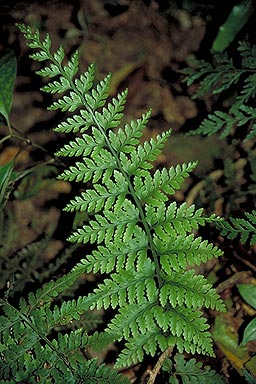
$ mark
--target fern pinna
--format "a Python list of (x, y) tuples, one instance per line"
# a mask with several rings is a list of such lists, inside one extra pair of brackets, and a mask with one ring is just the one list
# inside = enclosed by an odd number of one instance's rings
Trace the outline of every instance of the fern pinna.
[[(50, 60), (50, 64), (37, 72), (43, 77), (58, 78), (43, 87), (43, 91), (56, 94), (68, 92), (54, 102), (49, 109), (76, 113), (57, 126), (55, 131), (65, 133), (73, 132), (79, 134), (57, 152), (57, 156), (67, 156), (78, 159), (58, 177), (63, 180), (84, 182), (85, 190), (65, 207), (66, 211), (83, 211), (89, 219), (87, 223), (70, 235), (69, 240), (76, 243), (95, 243), (96, 249), (82, 260), (62, 281), (67, 287), (79, 274), (92, 272), (110, 275), (91, 293), (85, 297), (63, 303), (57, 313), (71, 308), (69, 316), (77, 316), (89, 309), (116, 309), (116, 314), (106, 327), (106, 334), (114, 340), (125, 340), (125, 345), (116, 362), (116, 367), (122, 367), (141, 361), (145, 353), (153, 356), (175, 344), (180, 351), (213, 355), (212, 343), (208, 325), (203, 314), (203, 307), (224, 311), (224, 306), (216, 292), (203, 276), (197, 274), (190, 268), (222, 253), (216, 247), (193, 234), (200, 227), (217, 219), (213, 216), (205, 218), (202, 210), (185, 204), (178, 205), (169, 199), (181, 185), (195, 167), (195, 162), (152, 172), (153, 163), (161, 151), (171, 132), (165, 132), (141, 144), (140, 140), (151, 113), (147, 111), (142, 117), (120, 127), (128, 91), (124, 91), (108, 102), (108, 91), (111, 79), (110, 74), (94, 86), (94, 65), (90, 65), (86, 72), (78, 75), (79, 58), (77, 52), (63, 65), (64, 51), (61, 45), (55, 53), (50, 52), (51, 41), (48, 34), (42, 42), (38, 30), (34, 31), (23, 25), (18, 26), (28, 41), (28, 47), (40, 50), (30, 56), (36, 61)], [(56, 290), (51, 299), (59, 294)]]
[(194, 99), (210, 94), (216, 98), (219, 95), (223, 95), (227, 90), (234, 96), (231, 103), (227, 102), (228, 108), (222, 107), (227, 111), (220, 110), (216, 110), (209, 114), (201, 123), (197, 129), (188, 132), (192, 135), (211, 135), (216, 133), (220, 133), (220, 138), (224, 138), (231, 134), (235, 128), (242, 127), (245, 133), (241, 136), (246, 140), (254, 138), (256, 134), (256, 124), (255, 122), (256, 114), (254, 106), (254, 101), (256, 93), (256, 75), (255, 71), (256, 65), (256, 45), (251, 45), (245, 41), (239, 42), (237, 57), (240, 64), (234, 64), (233, 58), (228, 56), (227, 52), (214, 54), (212, 63), (202, 60), (192, 59), (190, 62), (190, 67), (179, 71), (184, 75), (184, 81), (189, 86), (193, 84), (198, 83), (197, 89), (193, 96)]

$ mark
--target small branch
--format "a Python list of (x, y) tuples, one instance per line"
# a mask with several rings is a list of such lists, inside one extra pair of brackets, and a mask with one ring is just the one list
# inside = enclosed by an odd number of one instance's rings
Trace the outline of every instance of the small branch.
[(244, 280), (249, 278), (252, 277), (252, 273), (249, 271), (239, 271), (241, 272), (237, 272), (233, 275), (221, 283), (216, 287), (217, 292), (220, 293), (224, 291), (226, 289), (230, 288)]
[(149, 373), (149, 379), (147, 383), (148, 384), (154, 384), (156, 377), (160, 370), (163, 364), (165, 359), (170, 356), (173, 350), (173, 347), (168, 347), (160, 356), (155, 366)]
[(10, 135), (8, 135), (6, 136), (0, 140), (0, 145), (4, 143), (6, 141), (10, 139), (11, 139), (12, 136)]

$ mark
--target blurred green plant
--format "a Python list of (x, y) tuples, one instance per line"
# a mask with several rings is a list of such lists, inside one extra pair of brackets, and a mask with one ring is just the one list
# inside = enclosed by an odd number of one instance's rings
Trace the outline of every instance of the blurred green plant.
[(12, 104), (14, 85), (16, 77), (17, 67), (17, 63), (16, 58), (13, 51), (7, 50), (0, 58), (0, 112), (4, 117), (8, 126), (10, 136), (12, 133), (12, 129), (10, 121), (10, 113)]
[[(238, 284), (237, 287), (240, 294), (246, 303), (256, 310), (256, 285), (250, 284)], [(256, 316), (255, 318), (251, 320), (245, 328), (243, 334), (241, 345), (245, 345), (250, 341), (256, 340)]]
[(206, 96), (213, 98), (223, 97), (228, 90), (226, 101), (223, 105), (223, 109), (215, 111), (207, 116), (201, 123), (198, 128), (189, 132), (190, 135), (210, 135), (217, 133), (223, 138), (229, 135), (238, 127), (244, 127), (244, 139), (249, 140), (255, 137), (256, 133), (256, 122), (255, 124), (256, 112), (253, 103), (256, 93), (256, 45), (252, 46), (247, 42), (244, 41), (239, 43), (238, 52), (240, 60), (240, 67), (236, 66), (226, 52), (213, 55), (213, 63), (202, 60), (193, 59), (189, 60), (190, 67), (180, 70), (184, 77), (183, 81), (189, 86), (196, 83), (197, 87), (192, 97), (194, 99)]
[(255, 210), (250, 213), (245, 213), (246, 218), (230, 218), (230, 224), (226, 221), (221, 221), (215, 225), (221, 230), (221, 235), (222, 235), (232, 240), (238, 236), (240, 236), (240, 240), (243, 245), (250, 239), (250, 245), (256, 245), (256, 212)]
[(235, 38), (238, 33), (244, 26), (254, 11), (253, 6), (253, 0), (243, 0), (234, 6), (233, 7), (227, 19), (224, 24), (220, 26), (219, 31), (213, 43), (212, 48), (212, 52), (223, 52)]
[[(212, 109), (196, 130), (191, 130), (187, 135), (218, 135), (223, 141), (223, 169), (214, 170), (209, 176), (213, 173), (216, 179), (210, 178), (211, 184), (207, 179), (202, 182), (206, 192), (205, 204), (212, 203), (209, 213), (224, 210), (220, 205), (225, 203), (228, 208), (225, 212), (227, 220), (218, 221), (216, 225), (224, 239), (224, 248), (227, 243), (225, 237), (231, 240), (239, 238), (241, 244), (252, 247), (256, 244), (255, 187), (255, 161), (256, 111), (255, 107), (256, 85), (256, 46), (250, 44), (246, 41), (239, 42), (237, 54), (232, 57), (224, 51), (252, 12), (252, 1), (244, 1), (239, 4), (242, 8), (241, 16), (237, 12), (239, 8), (234, 8), (228, 19), (224, 29), (219, 34), (214, 44), (215, 51), (222, 53), (212, 52), (212, 60), (208, 61), (193, 58), (190, 63), (191, 67), (181, 71), (188, 86), (194, 85), (193, 99), (199, 98), (206, 100)], [(228, 358), (229, 353), (235, 359), (243, 358), (248, 351), (245, 347), (246, 342), (255, 340), (255, 318), (248, 324), (244, 331), (242, 343), (238, 345), (238, 335), (232, 335), (229, 325), (223, 325), (224, 316), (215, 319), (214, 340), (222, 346)], [(238, 288), (240, 293), (249, 304), (254, 308), (255, 295), (253, 294), (255, 286), (239, 284)], [(252, 383), (256, 381), (246, 369), (242, 369), (234, 364), (239, 373), (245, 376), (248, 382)], [(198, 204), (202, 205), (202, 184), (199, 189), (195, 185), (194, 190), (198, 192)], [(252, 212), (242, 212), (244, 203)], [(236, 17), (242, 19), (236, 24)], [(238, 217), (232, 217), (234, 211)], [(216, 103), (220, 109), (215, 110)], [(250, 361), (256, 358), (253, 356)], [(229, 358), (232, 364), (232, 357)]]

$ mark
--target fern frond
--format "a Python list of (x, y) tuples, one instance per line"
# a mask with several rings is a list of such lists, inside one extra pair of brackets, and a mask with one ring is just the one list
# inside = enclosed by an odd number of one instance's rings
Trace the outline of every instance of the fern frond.
[[(106, 328), (112, 339), (126, 340), (126, 347), (116, 362), (120, 366), (142, 361), (145, 353), (153, 355), (176, 343), (178, 350), (194, 353), (213, 354), (209, 328), (200, 308), (204, 307), (223, 310), (224, 308), (215, 291), (205, 279), (186, 269), (189, 264), (194, 265), (220, 255), (219, 251), (205, 240), (195, 238), (193, 234), (201, 225), (218, 220), (214, 215), (207, 218), (202, 215), (202, 210), (185, 204), (168, 203), (168, 196), (174, 194), (195, 167), (195, 162), (150, 173), (156, 160), (172, 131), (167, 131), (141, 144), (140, 139), (150, 116), (150, 112), (143, 114), (141, 118), (121, 126), (127, 91), (122, 92), (115, 98), (107, 102), (109, 94), (110, 74), (94, 86), (94, 66), (89, 67), (86, 73), (75, 79), (78, 69), (78, 56), (76, 52), (64, 67), (61, 47), (54, 55), (50, 51), (50, 40), (48, 35), (41, 43), (38, 30), (33, 36), (31, 29), (21, 26), (30, 47), (39, 49), (38, 60), (48, 56), (50, 64), (39, 72), (42, 76), (60, 77), (43, 90), (47, 92), (62, 93), (65, 88), (67, 93), (56, 100), (50, 108), (73, 112), (79, 108), (79, 113), (55, 127), (58, 132), (79, 132), (78, 136), (58, 151), (57, 155), (74, 157), (79, 155), (79, 159), (58, 177), (64, 180), (90, 183), (90, 187), (74, 198), (66, 207), (67, 211), (85, 211), (89, 220), (69, 236), (69, 241), (77, 243), (95, 243), (96, 248), (88, 255), (68, 274), (54, 283), (49, 283), (35, 294), (30, 293), (28, 302), (21, 302), (20, 309), (27, 315), (34, 316), (37, 327), (45, 337), (50, 328), (66, 324), (73, 319), (78, 320), (82, 314), (90, 309), (112, 308), (118, 311)], [(65, 301), (59, 306), (49, 304), (71, 285), (80, 274), (91, 271), (110, 274), (92, 292), (75, 300)], [(69, 336), (58, 336), (50, 346), (46, 341), (46, 347), (56, 349), (63, 354), (62, 363), (67, 358), (73, 370), (81, 373), (89, 363), (85, 362), (79, 366), (70, 358), (71, 348), (68, 340), (80, 350), (88, 343), (87, 335), (75, 329)], [(226, 116), (218, 115), (219, 119), (224, 120)], [(206, 63), (204, 71), (210, 70)], [(74, 361), (78, 354), (74, 353)]]
[(245, 41), (241, 41), (239, 42), (238, 43), (238, 51), (240, 52), (242, 59), (242, 63), (243, 67), (255, 70), (256, 64), (256, 45), (251, 45), (249, 42)]
[(195, 275), (195, 271), (191, 270), (184, 272), (184, 269), (176, 272), (172, 271), (168, 271), (169, 273), (165, 278), (167, 283), (160, 289), (159, 294), (159, 299), (163, 307), (169, 302), (173, 308), (184, 305), (191, 308), (205, 307), (220, 310), (224, 310), (223, 304), (220, 300), (218, 295), (216, 291), (212, 290), (211, 286), (203, 276), (199, 275)]
[(97, 359), (92, 359), (87, 362), (87, 366), (82, 366), (82, 368), (80, 371), (80, 375), (84, 380), (84, 384), (89, 384), (93, 383), (96, 379), (99, 384), (128, 384), (131, 382), (124, 376), (119, 374), (114, 370), (104, 364), (98, 365)]
[(256, 74), (252, 74), (245, 78), (243, 88), (241, 91), (236, 100), (236, 103), (244, 104), (248, 102), (248, 100), (255, 97), (256, 93), (256, 84), (255, 86), (256, 80)]
[(102, 351), (102, 349), (106, 347), (115, 340), (114, 339), (113, 334), (104, 332), (100, 333), (96, 331), (92, 335), (88, 336), (88, 347), (92, 349), (93, 351), (98, 352)]
[(72, 270), (66, 275), (60, 278), (56, 281), (51, 281), (43, 286), (44, 287), (37, 290), (36, 294), (30, 292), (28, 298), (28, 302), (30, 306), (24, 307), (24, 303), (22, 300), (20, 303), (21, 308), (25, 314), (33, 309), (39, 307), (43, 304), (49, 303), (61, 293), (71, 286), (74, 282), (81, 274), (84, 270), (81, 265), (76, 267)]
[(77, 109), (83, 105), (83, 100), (81, 96), (75, 92), (71, 91), (70, 92), (68, 96), (63, 96), (63, 98), (56, 101), (49, 107), (48, 108), (48, 109), (53, 111), (54, 110), (60, 109), (62, 111), (66, 111), (73, 112)]
[[(151, 326), (151, 330), (145, 335), (138, 335), (134, 337), (129, 338), (129, 341), (125, 344), (125, 348), (119, 355), (115, 364), (115, 368), (120, 368), (126, 366), (133, 365), (135, 361), (142, 361), (145, 351), (144, 347), (149, 349), (153, 355), (159, 345), (161, 350), (165, 350), (168, 346), (168, 342), (165, 336), (160, 334), (157, 327), (153, 328)], [(171, 338), (172, 345), (175, 344), (175, 337)]]
[(1, 282), (2, 289), (6, 285), (12, 275), (14, 280), (10, 287), (8, 291), (8, 296), (14, 296), (16, 292), (21, 292), (27, 282), (33, 282), (37, 274), (36, 270), (42, 268), (43, 261), (41, 264), (40, 262), (42, 253), (45, 249), (49, 243), (49, 239), (50, 238), (46, 237), (41, 240), (29, 244), (13, 255), (6, 261), (2, 256), (0, 263), (0, 267), (2, 271)]
[(239, 236), (242, 244), (245, 244), (250, 238), (250, 245), (256, 245), (256, 212), (255, 210), (250, 213), (245, 212), (246, 219), (240, 218), (230, 218), (230, 223), (223, 220), (217, 223), (217, 228), (221, 229), (221, 235), (225, 236), (229, 239), (233, 239)]
[(184, 235), (188, 232), (190, 232), (194, 229), (198, 229), (200, 224), (201, 226), (205, 225), (206, 221), (212, 221), (216, 219), (215, 214), (208, 218), (206, 218), (202, 215), (203, 211), (202, 209), (195, 210), (195, 205), (188, 206), (185, 202), (178, 207), (176, 202), (172, 202), (167, 208), (163, 203), (159, 204), (156, 208), (151, 205), (145, 205), (146, 219), (149, 225), (153, 227), (155, 232), (159, 237), (168, 241), (168, 237), (175, 237), (178, 235)]
[(70, 89), (70, 83), (67, 79), (62, 76), (61, 76), (59, 81), (54, 81), (45, 86), (41, 88), (42, 91), (54, 94), (55, 93), (59, 92), (62, 93)]
[(213, 67), (210, 63), (205, 61), (206, 60), (201, 60), (199, 61), (194, 58), (193, 59), (189, 59), (189, 67), (179, 70), (180, 73), (184, 75), (183, 82), (186, 82), (187, 85), (190, 86), (200, 79), (203, 76), (207, 75), (208, 73), (213, 71)]
[(56, 156), (62, 157), (67, 156), (71, 157), (78, 156), (82, 156), (80, 155), (86, 156), (90, 155), (92, 151), (94, 151), (94, 155), (98, 153), (104, 147), (105, 143), (104, 137), (101, 135), (99, 130), (94, 127), (92, 129), (92, 135), (84, 134), (83, 133), (81, 137), (77, 137), (74, 141), (70, 141), (69, 144), (64, 145), (64, 147), (58, 151), (56, 152)]
[(246, 123), (244, 117), (241, 122), (240, 117), (242, 109), (250, 108), (248, 104), (256, 97), (256, 76), (253, 72), (256, 66), (256, 46), (252, 46), (246, 42), (240, 42), (238, 49), (241, 59), (241, 64), (239, 68), (234, 66), (232, 59), (228, 57), (227, 53), (215, 54), (213, 57), (213, 64), (207, 63), (203, 60), (194, 60), (191, 64), (192, 67), (179, 71), (185, 75), (184, 80), (189, 85), (198, 82), (198, 86), (192, 98), (202, 97), (208, 93), (215, 95), (219, 94), (231, 89), (236, 85), (235, 91), (237, 95), (232, 105), (226, 112), (222, 111), (215, 111), (209, 115), (202, 122), (198, 128), (189, 132), (190, 136), (200, 134), (207, 135), (211, 135), (222, 130), (220, 137), (223, 138), (229, 135), (236, 126), (240, 126), (247, 123), (251, 130), (245, 138), (247, 140), (255, 136), (255, 125), (251, 124), (249, 118)]
[(74, 115), (71, 119), (71, 117), (67, 118), (67, 120), (62, 122), (56, 126), (54, 130), (57, 132), (61, 132), (65, 133), (74, 132), (74, 133), (78, 132), (82, 130), (82, 127), (86, 127), (84, 130), (90, 127), (93, 122), (91, 120), (91, 124), (89, 126), (82, 117), (78, 115)]
[(116, 308), (117, 306), (124, 307), (126, 303), (133, 303), (135, 302), (141, 304), (145, 301), (145, 297), (148, 300), (152, 300), (152, 298), (156, 298), (157, 289), (153, 279), (154, 275), (154, 267), (148, 259), (143, 266), (145, 270), (134, 273), (131, 269), (127, 271), (121, 270), (117, 273), (111, 275), (111, 279), (105, 279), (102, 285), (101, 283), (90, 296), (91, 302), (93, 298), (93, 304), (91, 304), (90, 309), (98, 308), (99, 310), (102, 306), (105, 309), (110, 308)]
[[(23, 300), (20, 306), (20, 312), (9, 304), (1, 300), (0, 303), (4, 312), (4, 316), (0, 316), (0, 334), (1, 343), (0, 354), (1, 358), (5, 363), (0, 366), (1, 379), (9, 379), (11, 376), (16, 382), (22, 380), (30, 381), (36, 378), (41, 381), (78, 383), (81, 379), (85, 383), (91, 383), (97, 375), (100, 383), (110, 383), (113, 378), (115, 382), (124, 384), (129, 382), (125, 378), (119, 375), (114, 371), (103, 364), (99, 368), (96, 360), (91, 360), (87, 361), (83, 358), (81, 353), (82, 349), (87, 348), (93, 344), (105, 343), (106, 344), (113, 340), (111, 334), (102, 335), (96, 334), (92, 337), (88, 337), (87, 333), (80, 328), (64, 334), (58, 333), (57, 338), (50, 341), (48, 335), (56, 325), (65, 323), (76, 318), (75, 314), (84, 311), (81, 307), (78, 309), (78, 303), (74, 300), (70, 302), (64, 302), (60, 309), (55, 306), (53, 312), (42, 300), (37, 308), (32, 301), (32, 309), (29, 303), (25, 304)], [(34, 297), (42, 297), (41, 292), (34, 294)], [(23, 311), (30, 306), (29, 314)], [(31, 303), (31, 295), (29, 300)]]
[(198, 362), (193, 358), (186, 361), (181, 353), (174, 356), (175, 364), (175, 373), (170, 377), (169, 382), (171, 384), (178, 384), (179, 382), (178, 378), (182, 379), (182, 384), (224, 384), (224, 380), (213, 370), (208, 366), (203, 366), (202, 362)]
[(220, 111), (216, 111), (212, 114), (209, 114), (207, 118), (202, 121), (202, 122), (196, 130), (190, 131), (191, 136), (192, 135), (197, 135), (199, 134), (208, 136), (218, 132), (222, 130), (223, 128), (223, 131), (220, 136), (222, 138), (227, 137), (230, 133), (232, 129), (235, 125), (237, 121), (235, 118), (227, 113)]
[(96, 110), (95, 116), (99, 125), (106, 131), (106, 130), (118, 127), (123, 117), (123, 113), (122, 113), (125, 104), (128, 91), (127, 90), (117, 95), (117, 97), (112, 99), (112, 101), (108, 104), (106, 108), (105, 107), (103, 108), (101, 113), (97, 112)]
[(111, 74), (109, 74), (102, 80), (97, 84), (96, 88), (92, 88), (91, 95), (87, 93), (83, 96), (86, 102), (91, 109), (93, 111), (94, 111), (99, 108), (104, 106), (108, 95), (109, 87), (110, 89)]
[[(145, 319), (139, 305), (128, 306), (128, 308), (123, 308), (121, 314), (114, 319), (115, 323), (111, 328), (111, 333), (118, 332), (122, 335), (122, 332), (128, 332), (135, 333), (135, 336), (127, 338), (129, 340), (125, 345), (125, 347), (118, 357), (115, 367), (119, 368), (127, 365), (131, 365), (141, 360), (145, 352), (153, 356), (155, 355), (157, 348), (159, 348), (163, 351), (169, 346), (176, 344), (179, 351), (182, 352), (185, 350), (191, 353), (201, 353), (213, 355), (210, 333), (207, 331), (208, 327), (205, 322), (205, 319), (201, 317), (200, 312), (192, 312), (187, 310), (182, 313), (183, 307), (174, 311), (166, 312), (159, 306), (152, 306), (152, 303), (147, 303), (141, 308), (151, 309), (144, 312)], [(171, 321), (172, 333), (169, 337), (164, 330)], [(157, 313), (159, 325), (157, 325), (153, 315)], [(141, 332), (139, 327), (146, 328), (146, 332)], [(123, 319), (123, 328), (120, 320)], [(129, 327), (129, 321), (132, 328)]]
[(232, 85), (237, 83), (243, 73), (243, 70), (240, 70), (234, 67), (232, 59), (228, 58), (227, 53), (219, 53), (214, 55), (214, 64), (209, 63), (203, 60), (194, 60), (189, 63), (193, 68), (186, 68), (179, 71), (184, 75), (183, 82), (186, 82), (188, 86), (189, 86), (200, 80), (198, 87), (192, 98), (198, 98), (203, 96), (209, 92), (212, 91), (213, 94), (217, 94), (229, 89)]

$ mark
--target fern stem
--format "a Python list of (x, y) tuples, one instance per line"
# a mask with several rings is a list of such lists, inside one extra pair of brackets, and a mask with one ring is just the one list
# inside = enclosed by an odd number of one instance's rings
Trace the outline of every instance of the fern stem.
[(173, 350), (173, 347), (168, 347), (160, 356), (157, 362), (152, 371), (150, 371), (149, 376), (148, 384), (154, 384), (156, 377), (160, 370), (163, 364), (165, 359), (170, 356)]
[(154, 263), (156, 267), (156, 272), (158, 283), (160, 289), (163, 285), (163, 280), (161, 276), (161, 268), (153, 240), (150, 230), (149, 226), (146, 221), (145, 214), (139, 200), (136, 195), (131, 183), (129, 183), (130, 191), (131, 194), (139, 210), (140, 215), (141, 219), (143, 225), (149, 241), (150, 250), (151, 250)]

